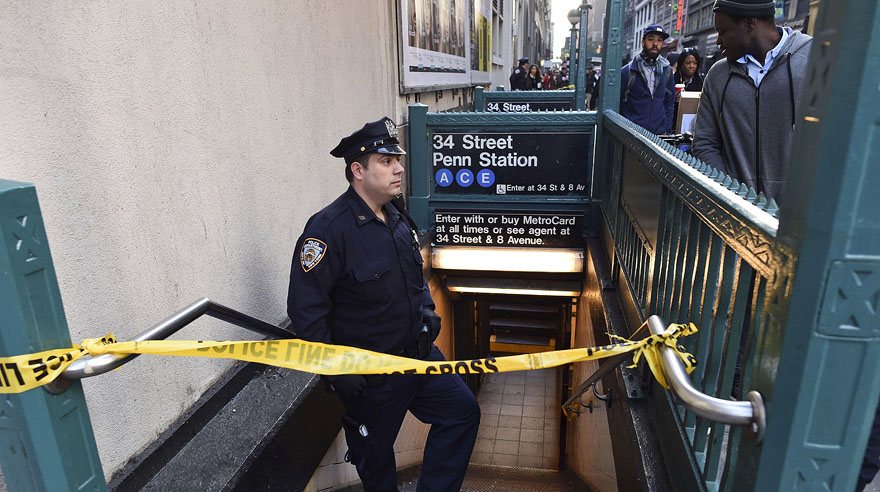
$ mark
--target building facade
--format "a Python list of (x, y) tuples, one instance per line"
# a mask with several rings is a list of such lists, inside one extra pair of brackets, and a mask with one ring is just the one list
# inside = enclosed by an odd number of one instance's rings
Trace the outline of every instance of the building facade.
[(633, 35), (629, 49), (630, 58), (634, 57), (642, 51), (641, 41), (644, 30), (647, 26), (655, 23), (654, 0), (640, 0), (633, 5)]
[[(706, 60), (717, 60), (720, 56), (720, 50), (716, 44), (717, 36), (714, 27), (714, 15), (712, 11), (714, 0), (686, 0), (684, 31), (682, 47), (696, 48)], [(810, 13), (810, 0), (777, 0), (777, 25), (784, 25), (796, 30), (807, 30)]]
[[(121, 340), (128, 340), (203, 296), (279, 326), (285, 322), (288, 280), (295, 241), (309, 217), (347, 189), (343, 163), (328, 154), (343, 136), (387, 114), (406, 129), (407, 105), (420, 102), (437, 112), (471, 103), (471, 85), (403, 94), (400, 78), (401, 28), (399, 14), (402, 2), (372, 1), (356, 9), (344, 2), (196, 0), (170, 3), (97, 1), (84, 4), (43, 4), (14, 0), (0, 6), (1, 17), (9, 20), (1, 31), (3, 89), (0, 93), (0, 178), (36, 184), (72, 340), (99, 337), (111, 331)], [(234, 363), (227, 360), (144, 356), (118, 370), (83, 382), (104, 474), (111, 480), (190, 409)], [(535, 57), (549, 46), (547, 0), (493, 2), (492, 80), (505, 85), (513, 60), (523, 51)], [(200, 320), (178, 335), (186, 339), (221, 340), (248, 339), (254, 335), (216, 320)], [(427, 427), (410, 419), (397, 449), (400, 466), (419, 461)], [(342, 483), (355, 478), (352, 465), (330, 461), (321, 480)], [(514, 5), (520, 9), (520, 47), (513, 51)]]
[(513, 48), (513, 62), (522, 57), (528, 57), (531, 64), (536, 64), (540, 66), (540, 61), (553, 58), (552, 47), (552, 26), (550, 12), (551, 0), (513, 0), (514, 15), (512, 44)]

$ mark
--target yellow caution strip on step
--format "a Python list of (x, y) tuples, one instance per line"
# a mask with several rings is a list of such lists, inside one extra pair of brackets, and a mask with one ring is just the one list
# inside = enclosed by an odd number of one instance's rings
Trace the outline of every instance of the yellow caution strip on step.
[(655, 376), (664, 387), (668, 388), (660, 367), (660, 347), (665, 346), (675, 351), (684, 363), (689, 373), (694, 369), (697, 360), (676, 342), (680, 338), (697, 332), (696, 325), (691, 324), (671, 324), (664, 333), (636, 341), (631, 341), (616, 337), (620, 342), (605, 346), (551, 351), (538, 353), (457, 361), (425, 361), (396, 356), (350, 347), (326, 344), (295, 339), (252, 341), (189, 341), (161, 340), (117, 342), (112, 334), (99, 339), (87, 339), (79, 346), (11, 357), (0, 357), (0, 393), (20, 393), (49, 383), (55, 379), (73, 362), (85, 355), (96, 356), (104, 354), (144, 354), (220, 358), (254, 362), (323, 375), (356, 374), (469, 374), (505, 372), (550, 368), (570, 363), (599, 359), (633, 351), (635, 364), (644, 357)]

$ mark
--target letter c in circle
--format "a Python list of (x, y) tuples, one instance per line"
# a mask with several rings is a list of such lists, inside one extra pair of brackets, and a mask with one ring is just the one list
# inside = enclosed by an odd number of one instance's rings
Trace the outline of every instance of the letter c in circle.
[(467, 169), (462, 169), (457, 172), (456, 176), (456, 180), (459, 185), (463, 187), (468, 187), (473, 184), (474, 178), (473, 172)]

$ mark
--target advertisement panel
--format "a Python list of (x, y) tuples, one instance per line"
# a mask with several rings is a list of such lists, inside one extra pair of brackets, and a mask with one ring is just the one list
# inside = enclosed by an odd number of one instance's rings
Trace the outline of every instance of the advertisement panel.
[(476, 85), (488, 85), (490, 81), (492, 42), (491, 36), (492, 30), (491, 21), (492, 17), (490, 0), (470, 0), (471, 7), (469, 10), (474, 18), (471, 24), (470, 51), (471, 84)]
[(469, 42), (467, 33), (471, 18), (466, 6), (470, 0), (401, 0), (400, 7), (402, 23), (402, 50), (401, 81), (403, 92), (470, 86), (470, 67), (468, 59)]

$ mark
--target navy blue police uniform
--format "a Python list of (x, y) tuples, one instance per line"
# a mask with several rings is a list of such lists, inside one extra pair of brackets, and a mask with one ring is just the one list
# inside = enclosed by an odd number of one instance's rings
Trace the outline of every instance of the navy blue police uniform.
[[(392, 202), (383, 205), (384, 222), (377, 216), (353, 188), (349, 187), (340, 197), (309, 219), (297, 243), (291, 271), (288, 299), (288, 312), (297, 335), (306, 340), (357, 347), (383, 353), (427, 360), (446, 360), (433, 342), (439, 331), (439, 318), (433, 312), (434, 304), (422, 272), (422, 259), (414, 223), (407, 213)], [(479, 407), (474, 396), (458, 375), (433, 375), (397, 374), (326, 376), (329, 386), (337, 391), (346, 408), (343, 423), (350, 462), (355, 465), (366, 491), (397, 491), (393, 445), (407, 411), (431, 426), (424, 452), (419, 491), (451, 491), (460, 489), (477, 434), (480, 417)], [(383, 118), (364, 127), (342, 141), (330, 154), (345, 158), (346, 165), (372, 153), (404, 155), (397, 138), (397, 129), (389, 118)]]
[(510, 90), (527, 90), (527, 68), (523, 68), (523, 64), (528, 64), (528, 58), (520, 58), (517, 66), (512, 72), (509, 79), (510, 83)]

